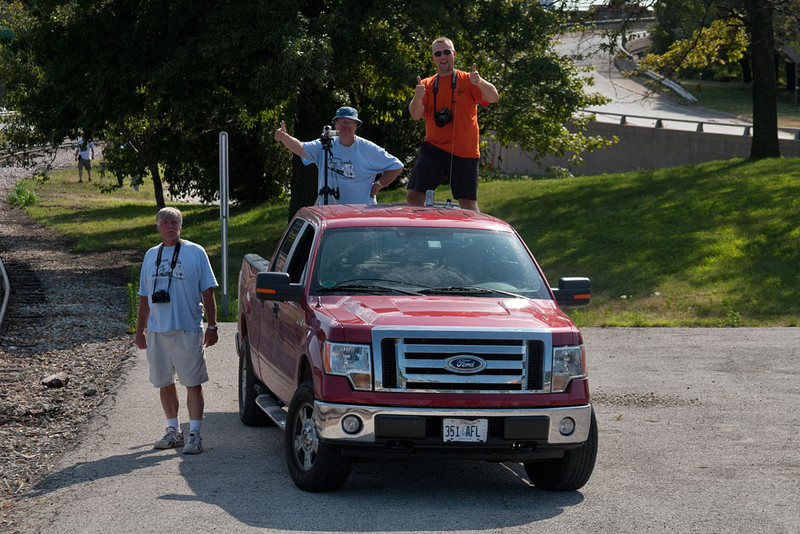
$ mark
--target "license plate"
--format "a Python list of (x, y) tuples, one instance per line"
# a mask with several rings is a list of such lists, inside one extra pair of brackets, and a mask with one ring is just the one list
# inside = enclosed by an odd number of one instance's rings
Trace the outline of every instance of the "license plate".
[(488, 419), (478, 419), (472, 420), (445, 418), (443, 421), (443, 442), (486, 442), (488, 433)]

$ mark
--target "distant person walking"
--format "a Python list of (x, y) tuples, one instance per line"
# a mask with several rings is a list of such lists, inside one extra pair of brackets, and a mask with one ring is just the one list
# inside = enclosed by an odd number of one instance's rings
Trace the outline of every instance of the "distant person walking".
[(82, 177), (83, 169), (86, 169), (88, 180), (88, 182), (92, 182), (91, 177), (92, 161), (94, 158), (94, 144), (85, 134), (78, 138), (75, 149), (75, 159), (77, 162), (77, 166), (80, 184), (82, 181)]
[(477, 200), (479, 149), (479, 130), (477, 118), (477, 104), (487, 105), (498, 101), (499, 95), (495, 86), (481, 77), (473, 63), (471, 73), (454, 69), (456, 51), (451, 40), (441, 36), (432, 43), (432, 58), (437, 70), (436, 74), (423, 80), (418, 76), (413, 99), (409, 105), (409, 111), (413, 120), (425, 119), (425, 137), (408, 184), (407, 202), (412, 205), (424, 205), (427, 190), (434, 190), (449, 176), (452, 193), (462, 208), (479, 211)]
[[(203, 384), (209, 380), (203, 348), (218, 342), (215, 291), (217, 283), (206, 252), (200, 245), (181, 239), (182, 213), (175, 208), (167, 207), (160, 210), (156, 217), (156, 225), (163, 243), (149, 249), (145, 254), (140, 274), (139, 304), (135, 338), (136, 347), (147, 350), (151, 384), (159, 389), (161, 404), (167, 420), (166, 435), (154, 443), (154, 448), (162, 449), (183, 447), (183, 454), (197, 454), (202, 452), (201, 426), (204, 408)], [(187, 406), (190, 418), (188, 439), (184, 440), (178, 417), (179, 399), (175, 383), (175, 375), (187, 389)], [(204, 333), (202, 321), (204, 308), (208, 323)]]

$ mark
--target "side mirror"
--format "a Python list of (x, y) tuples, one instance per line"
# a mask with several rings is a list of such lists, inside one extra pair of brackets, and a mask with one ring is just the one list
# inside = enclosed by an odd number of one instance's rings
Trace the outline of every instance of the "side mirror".
[(591, 291), (591, 283), (589, 278), (583, 277), (562, 277), (559, 281), (558, 288), (551, 288), (557, 302), (561, 306), (576, 306), (587, 305), (590, 303)]
[(281, 272), (258, 272), (256, 280), (256, 295), (259, 300), (264, 301), (290, 301), (299, 302), (301, 299), (303, 288), (301, 284), (291, 284), (289, 273)]

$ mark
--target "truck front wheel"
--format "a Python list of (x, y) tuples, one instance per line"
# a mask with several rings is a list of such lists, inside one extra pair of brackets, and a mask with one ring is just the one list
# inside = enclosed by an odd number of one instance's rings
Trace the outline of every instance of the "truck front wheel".
[(312, 383), (308, 382), (302, 384), (294, 394), (289, 406), (285, 439), (285, 452), (288, 469), (291, 477), (296, 486), (302, 490), (310, 492), (321, 492), (338, 490), (344, 485), (350, 473), (352, 462), (347, 458), (343, 457), (336, 446), (320, 440), (314, 413), (314, 393)]
[(525, 470), (531, 482), (538, 488), (550, 491), (574, 491), (584, 486), (591, 476), (595, 463), (598, 445), (598, 429), (595, 414), (592, 409), (589, 435), (586, 442), (578, 448), (567, 450), (562, 458), (549, 460), (524, 463)]

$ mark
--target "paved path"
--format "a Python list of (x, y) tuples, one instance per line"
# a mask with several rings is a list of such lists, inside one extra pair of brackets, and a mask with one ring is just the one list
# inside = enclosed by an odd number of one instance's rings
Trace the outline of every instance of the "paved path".
[(207, 352), (212, 380), (206, 387), (205, 453), (186, 457), (173, 450), (153, 451), (150, 445), (164, 430), (156, 393), (146, 380), (146, 363), (141, 352), (132, 360), (123, 386), (94, 422), (82, 445), (62, 459), (56, 469), (22, 504), (29, 511), (21, 532), (228, 532), (555, 532), (674, 533), (678, 532), (793, 533), (800, 531), (800, 465), (798, 397), (800, 378), (800, 329), (586, 329), (592, 389), (600, 428), (600, 449), (594, 476), (581, 491), (559, 494), (543, 492), (528, 486), (519, 464), (416, 461), (357, 464), (344, 490), (330, 494), (306, 494), (293, 487), (282, 458), (281, 432), (275, 428), (246, 428), (238, 422), (236, 399), (237, 362), (233, 344), (234, 324), (222, 324), (220, 343)]
[[(743, 135), (744, 127), (752, 124), (752, 120), (743, 120), (733, 115), (703, 107), (701, 102), (697, 104), (682, 101), (676, 96), (669, 96), (654, 92), (636, 80), (622, 74), (615, 66), (611, 57), (600, 49), (606, 38), (600, 32), (562, 34), (559, 44), (554, 48), (561, 54), (574, 56), (579, 55), (578, 65), (592, 68), (591, 75), (594, 85), (585, 89), (590, 92), (597, 92), (611, 99), (608, 103), (601, 106), (593, 106), (593, 110), (598, 111), (596, 118), (598, 122), (620, 123), (620, 115), (626, 115), (627, 124), (635, 126), (654, 127), (657, 119), (662, 119), (665, 128), (696, 132), (697, 124), (702, 122), (704, 132), (734, 135)], [(783, 139), (793, 139), (794, 131), (779, 131), (779, 137)]]

